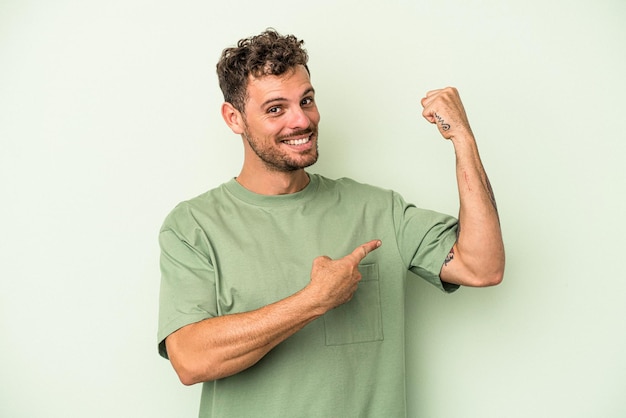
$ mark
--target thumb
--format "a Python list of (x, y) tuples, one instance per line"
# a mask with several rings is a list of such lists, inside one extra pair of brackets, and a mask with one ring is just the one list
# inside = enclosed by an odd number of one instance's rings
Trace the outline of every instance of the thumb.
[(433, 111), (429, 108), (425, 108), (422, 113), (423, 118), (427, 120), (429, 122), (433, 124), (437, 123), (436, 122), (436, 119)]

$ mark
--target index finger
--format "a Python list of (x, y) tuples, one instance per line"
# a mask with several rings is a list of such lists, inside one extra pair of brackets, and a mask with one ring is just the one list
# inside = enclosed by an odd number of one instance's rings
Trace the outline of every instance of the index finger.
[(431, 97), (433, 95), (438, 93), (442, 91), (442, 89), (433, 89), (435, 90), (431, 90), (426, 93), (426, 98)]
[(422, 99), (421, 101), (422, 105), (425, 105), (426, 102), (428, 102), (432, 101), (433, 97), (442, 91), (442, 89), (437, 89), (429, 91), (428, 91)]
[(364, 259), (371, 251), (373, 251), (382, 245), (382, 242), (379, 240), (372, 240), (356, 248), (351, 254), (351, 256), (356, 257), (357, 263)]

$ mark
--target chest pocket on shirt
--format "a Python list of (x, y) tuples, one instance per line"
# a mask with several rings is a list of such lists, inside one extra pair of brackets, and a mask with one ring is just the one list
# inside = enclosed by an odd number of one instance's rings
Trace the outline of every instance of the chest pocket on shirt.
[(382, 320), (378, 265), (373, 263), (359, 266), (362, 277), (357, 290), (350, 301), (326, 313), (324, 318), (326, 345), (339, 345), (383, 340)]

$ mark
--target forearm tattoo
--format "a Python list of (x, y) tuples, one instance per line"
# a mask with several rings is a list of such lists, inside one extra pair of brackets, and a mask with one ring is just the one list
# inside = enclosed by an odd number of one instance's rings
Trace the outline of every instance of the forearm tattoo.
[(445, 131), (449, 130), (451, 126), (444, 121), (443, 118), (436, 113), (434, 115), (438, 122), (439, 123), (441, 124), (441, 128)]
[(444, 266), (447, 266), (454, 258), (454, 248), (452, 248), (449, 253), (446, 257), (444, 261)]
[(489, 197), (492, 204), (497, 214), (498, 210), (494, 192), (493, 191), (491, 184), (488, 178), (485, 175), (486, 184)]

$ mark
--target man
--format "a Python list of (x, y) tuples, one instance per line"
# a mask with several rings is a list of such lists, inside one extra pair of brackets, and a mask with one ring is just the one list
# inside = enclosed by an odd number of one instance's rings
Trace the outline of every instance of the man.
[(318, 158), (318, 113), (302, 41), (270, 30), (225, 49), (216, 69), (225, 100), (221, 111), (226, 124), (243, 139), (244, 161), (240, 175), (217, 188), (177, 206), (166, 219), (160, 233), (162, 279), (159, 326), (159, 352), (170, 361), (183, 384), (203, 383), (200, 417), (398, 417), (406, 415), (404, 384), (404, 292), (407, 269), (447, 292), (461, 286), (490, 286), (501, 282), (504, 266), (504, 252), (496, 204), (457, 90), (449, 88), (429, 92), (422, 101), (424, 118), (437, 126), (443, 137), (452, 141), (456, 154), (460, 201), (459, 220), (407, 204), (399, 194), (346, 179), (334, 180), (305, 172)]

